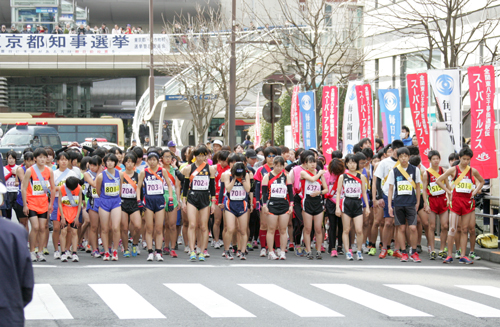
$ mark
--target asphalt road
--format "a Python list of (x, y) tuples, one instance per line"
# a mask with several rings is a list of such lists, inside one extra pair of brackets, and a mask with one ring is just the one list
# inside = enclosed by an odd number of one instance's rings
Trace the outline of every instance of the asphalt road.
[(464, 266), (455, 261), (452, 265), (444, 265), (441, 260), (431, 261), (422, 253), (422, 263), (402, 263), (390, 257), (383, 260), (365, 255), (365, 261), (347, 261), (342, 257), (311, 261), (291, 255), (284, 261), (272, 261), (258, 257), (258, 251), (251, 251), (247, 261), (227, 261), (220, 256), (223, 251), (210, 248), (212, 256), (205, 262), (189, 262), (186, 254), (181, 251), (178, 259), (166, 258), (164, 262), (146, 262), (145, 252), (134, 258), (120, 258), (119, 262), (107, 262), (91, 258), (89, 254), (80, 254), (80, 263), (63, 263), (50, 257), (46, 263), (34, 263), (36, 288), (34, 300), (26, 309), (27, 326), (223, 326), (359, 326), (498, 326), (500, 315), (500, 265), (484, 261), (476, 261), (474, 265)]

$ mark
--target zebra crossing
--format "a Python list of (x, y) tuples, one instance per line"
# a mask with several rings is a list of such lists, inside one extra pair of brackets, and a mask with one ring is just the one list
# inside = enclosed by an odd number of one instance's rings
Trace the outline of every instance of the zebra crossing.
[[(380, 284), (375, 286), (384, 296), (347, 284), (307, 284), (298, 292), (289, 290), (286, 285), (266, 284), (222, 284), (220, 290), (198, 283), (166, 283), (157, 285), (154, 291), (162, 293), (162, 302), (178, 301), (182, 298), (189, 303), (189, 310), (198, 310), (210, 318), (257, 318), (263, 314), (253, 306), (249, 306), (237, 294), (254, 301), (255, 295), (259, 301), (276, 306), (276, 314), (290, 315), (290, 313), (299, 318), (352, 318), (357, 314), (352, 310), (339, 310), (336, 304), (340, 301), (348, 301), (366, 309), (366, 313), (371, 312), (388, 317), (419, 317), (423, 319), (438, 316), (434, 310), (434, 314), (416, 309), (423, 307), (418, 305), (418, 301), (428, 302), (435, 306), (452, 309), (459, 315), (468, 315), (480, 318), (500, 318), (500, 287), (485, 285), (452, 285), (449, 290), (452, 294), (456, 290), (464, 291), (462, 297), (421, 285), (409, 284)], [(78, 287), (88, 287), (91, 291), (81, 293), (96, 297), (89, 302), (103, 301), (118, 319), (165, 319), (186, 314), (184, 310), (172, 310), (162, 312), (137, 291), (127, 284), (86, 284)], [(67, 306), (50, 284), (36, 284), (32, 301), (25, 309), (25, 319), (30, 320), (70, 320), (83, 315), (75, 311), (85, 309), (79, 306)], [(471, 300), (466, 297), (479, 294), (483, 296), (488, 305)], [(401, 303), (402, 297), (411, 297), (412, 306)], [(320, 300), (316, 294), (318, 290), (327, 296), (328, 301)], [(222, 287), (226, 289), (225, 296), (221, 295)], [(134, 310), (130, 310), (129, 303), (134, 303)], [(228, 294), (227, 287), (231, 288)]]

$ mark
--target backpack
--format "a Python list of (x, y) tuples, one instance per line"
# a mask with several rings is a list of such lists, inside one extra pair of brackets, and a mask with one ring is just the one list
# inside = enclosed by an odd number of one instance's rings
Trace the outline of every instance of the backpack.
[(482, 247), (484, 248), (497, 249), (498, 247), (498, 238), (497, 236), (490, 233), (486, 233), (488, 234), (482, 234), (477, 236), (476, 239), (476, 243)]

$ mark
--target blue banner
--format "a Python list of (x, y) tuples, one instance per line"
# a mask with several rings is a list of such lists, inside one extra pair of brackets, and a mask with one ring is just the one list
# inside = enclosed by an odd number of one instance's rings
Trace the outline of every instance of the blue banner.
[(400, 139), (401, 127), (401, 105), (399, 93), (399, 90), (395, 89), (379, 89), (379, 101), (382, 119), (384, 134), (384, 144), (388, 144), (397, 139)]
[(37, 7), (36, 9), (36, 13), (56, 13), (58, 12), (58, 8), (56, 7)]
[(312, 91), (307, 92), (299, 92), (299, 106), (300, 110), (302, 127), (304, 148), (306, 149), (313, 148), (317, 148), (317, 140), (315, 100), (315, 93), (316, 92)]

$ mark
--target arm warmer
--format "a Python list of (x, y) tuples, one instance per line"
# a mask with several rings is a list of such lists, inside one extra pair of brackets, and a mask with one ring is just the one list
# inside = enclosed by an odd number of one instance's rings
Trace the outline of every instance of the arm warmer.
[(55, 152), (55, 156), (53, 157), (57, 157), (58, 154), (67, 150), (68, 148), (68, 146), (64, 146), (66, 147), (63, 147), (60, 149), (56, 151)]
[(289, 172), (297, 165), (295, 162), (292, 162), (292, 163), (286, 166), (285, 169), (288, 173)]
[(255, 193), (255, 181), (256, 180), (252, 179), (250, 181), (250, 187), (251, 185), (250, 189), (250, 193)]
[(289, 202), (293, 202), (294, 197), (293, 190), (293, 185), (291, 184), (287, 184), (288, 195), (289, 197)]
[(219, 199), (218, 203), (221, 204), (223, 200), (224, 195), (225, 183), (223, 182), (221, 182), (221, 186), (219, 192)]
[(177, 177), (181, 183), (182, 185), (183, 181), (184, 183), (185, 177), (177, 168), (175, 171), (176, 178)]
[(255, 190), (254, 195), (256, 199), (256, 201), (260, 201), (261, 197), (261, 182), (257, 180), (255, 180)]
[(214, 178), (210, 178), (209, 187), (210, 192), (211, 196), (211, 197), (215, 197), (216, 196), (215, 191), (215, 182)]
[(184, 179), (184, 183), (182, 193), (183, 197), (187, 197), (188, 193), (189, 187), (190, 182), (188, 178)]
[(382, 189), (381, 182), (382, 182), (380, 178), (377, 178), (376, 185), (377, 192), (377, 196), (376, 199), (378, 200), (383, 198), (383, 194), (384, 194)]
[(263, 203), (263, 204), (267, 204), (268, 196), (268, 187), (267, 185), (263, 185), (262, 187)]

